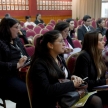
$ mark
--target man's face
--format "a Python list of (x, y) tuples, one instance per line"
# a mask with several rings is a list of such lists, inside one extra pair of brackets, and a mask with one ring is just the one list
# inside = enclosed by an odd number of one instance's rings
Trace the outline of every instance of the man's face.
[(87, 26), (90, 26), (92, 21), (91, 18), (89, 18), (85, 21), (84, 20), (84, 24)]

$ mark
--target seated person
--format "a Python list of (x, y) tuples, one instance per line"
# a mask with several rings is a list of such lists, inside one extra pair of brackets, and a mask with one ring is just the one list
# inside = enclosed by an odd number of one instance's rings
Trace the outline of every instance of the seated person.
[(84, 21), (83, 27), (82, 25), (79, 29), (78, 27), (78, 40), (82, 41), (81, 42), (81, 44), (84, 38), (84, 36), (87, 32), (91, 31), (94, 31), (94, 28), (90, 26), (91, 22), (91, 17), (89, 15), (85, 15), (83, 18), (83, 23)]
[(29, 44), (29, 41), (27, 37), (26, 36), (27, 32), (26, 34), (26, 30), (24, 30), (21, 28), (21, 24), (19, 20), (18, 23), (19, 25), (18, 26), (19, 28), (18, 37), (23, 39), (25, 44)]
[(75, 48), (71, 38), (70, 39), (69, 32), (69, 23), (67, 22), (61, 21), (59, 22), (55, 25), (54, 31), (55, 30), (59, 30), (61, 33), (63, 37), (65, 44), (65, 50), (64, 54), (61, 54), (62, 58), (63, 56), (66, 62), (67, 59), (70, 55), (81, 51), (81, 48)]
[(72, 38), (74, 38), (75, 34), (73, 33), (75, 33), (74, 28), (74, 20), (71, 18), (69, 18), (65, 21), (69, 23), (69, 36)]
[[(98, 31), (91, 31), (93, 32), (86, 33), (84, 37), (84, 40), (82, 46), (82, 51), (79, 55), (76, 61), (75, 69), (74, 74), (75, 75), (76, 75), (82, 78), (88, 77), (88, 79), (86, 80), (88, 84), (88, 90), (89, 92), (93, 91), (93, 89), (94, 87), (104, 85), (108, 85), (108, 79), (105, 78), (106, 68), (104, 61), (102, 57), (102, 51), (104, 48), (104, 46), (105, 42), (104, 42), (102, 34)], [(103, 104), (108, 105), (108, 103), (106, 99), (104, 98), (107, 97), (108, 97), (108, 91), (99, 91), (94, 95), (96, 95), (101, 98)]]
[(104, 35), (105, 37), (106, 32), (106, 28), (104, 28), (105, 23), (104, 19), (100, 19), (96, 22), (97, 26), (96, 30), (98, 31), (101, 31), (103, 37)]
[(5, 17), (10, 17), (10, 15), (11, 14), (7, 13), (6, 12)]
[(30, 16), (26, 16), (25, 18), (26, 22), (24, 23), (24, 27), (27, 27), (27, 25), (33, 25), (35, 28), (36, 24), (33, 22), (31, 22), (31, 17)]
[[(32, 94), (33, 96), (31, 100), (31, 104), (32, 108), (57, 108), (56, 105), (56, 104), (58, 100), (58, 96), (68, 92), (71, 92), (75, 90), (75, 88), (82, 84), (83, 82), (81, 78), (76, 76), (70, 76), (70, 73), (67, 67), (63, 58), (58, 55), (64, 52), (65, 45), (64, 40), (61, 34), (62, 33), (57, 30), (47, 31), (42, 37), (37, 38), (35, 49), (36, 47), (35, 51), (34, 56), (33, 54), (31, 65), (29, 71), (29, 76), (31, 83), (33, 87), (33, 92)], [(102, 103), (99, 97), (93, 95), (91, 96), (90, 96), (83, 108), (102, 108)], [(59, 79), (69, 79), (72, 81), (64, 83), (59, 83)]]
[(30, 105), (27, 90), (26, 83), (21, 80), (18, 76), (18, 72), (19, 68), (21, 68), (27, 60), (29, 56), (28, 55), (26, 51), (24, 46), (18, 36), (18, 30), (19, 32), (18, 24), (18, 20), (15, 19), (11, 17), (7, 17), (3, 18), (0, 24), (0, 86), (1, 84), (0, 93), (1, 93), (0, 96), (5, 99), (5, 98), (10, 100), (16, 103), (16, 108), (30, 108)]
[(42, 23), (45, 27), (46, 25), (42, 19), (41, 18), (41, 14), (38, 13), (36, 16), (35, 24), (37, 25), (41, 23), (41, 25)]
[(108, 30), (106, 30), (106, 35), (105, 33), (106, 38), (105, 47), (103, 51), (102, 50), (102, 55), (106, 65), (107, 69), (108, 72)]

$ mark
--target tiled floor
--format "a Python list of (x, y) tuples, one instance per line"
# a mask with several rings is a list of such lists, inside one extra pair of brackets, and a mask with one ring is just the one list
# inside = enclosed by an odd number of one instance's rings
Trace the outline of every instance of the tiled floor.
[[(6, 108), (16, 108), (16, 103), (13, 102), (9, 100), (4, 101), (6, 102)], [(0, 103), (2, 103), (2, 100), (0, 98)], [(1, 105), (0, 108), (3, 108)]]

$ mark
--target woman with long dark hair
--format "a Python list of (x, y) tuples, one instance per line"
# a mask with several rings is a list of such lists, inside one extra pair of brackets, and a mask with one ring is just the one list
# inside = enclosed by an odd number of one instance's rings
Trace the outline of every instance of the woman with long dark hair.
[(45, 27), (46, 25), (42, 19), (41, 18), (41, 14), (39, 12), (36, 16), (35, 24), (38, 25), (39, 24), (43, 24)]
[[(85, 34), (84, 39), (82, 46), (82, 50), (78, 57), (76, 61), (75, 71), (74, 74), (82, 78), (88, 77), (88, 79), (86, 80), (88, 83), (88, 90), (89, 92), (93, 91), (93, 88), (97, 86), (106, 85), (108, 85), (108, 79), (106, 78), (105, 77), (106, 67), (102, 56), (102, 52), (104, 48), (105, 43), (103, 39), (103, 37), (101, 33), (102, 32), (95, 31), (94, 32), (90, 32)], [(108, 92), (106, 91), (101, 91), (96, 94), (96, 95), (100, 97), (101, 98), (103, 103), (108, 104), (106, 99), (103, 97), (108, 96)]]
[(69, 31), (68, 35), (72, 38), (74, 38), (75, 33), (74, 26), (74, 19), (70, 18), (69, 18), (65, 20), (67, 21), (66, 22), (70, 23), (69, 24)]
[(61, 33), (65, 43), (65, 50), (64, 54), (61, 54), (61, 56), (63, 56), (65, 60), (66, 61), (69, 56), (74, 53), (82, 51), (81, 50), (81, 48), (75, 48), (71, 37), (69, 35), (69, 31), (70, 27), (68, 22), (61, 21), (59, 22), (55, 25), (54, 30), (59, 30)]
[(18, 69), (23, 66), (26, 61), (27, 61), (27, 57), (29, 57), (20, 39), (16, 36), (18, 36), (19, 27), (18, 29), (18, 21), (15, 19), (11, 17), (6, 17), (4, 18), (3, 18), (0, 24), (0, 87), (1, 85), (0, 92), (0, 97), (8, 99), (16, 103), (16, 108), (30, 108), (29, 100), (27, 92), (26, 83), (24, 82), (19, 78), (18, 77)]
[[(70, 76), (70, 73), (67, 67), (63, 58), (58, 55), (64, 52), (65, 45), (64, 40), (60, 32), (56, 30), (46, 32), (42, 37), (37, 38), (37, 40), (35, 48), (35, 52), (32, 58), (31, 65), (29, 71), (29, 76), (31, 83), (33, 87), (32, 100), (31, 98), (32, 108), (44, 108), (42, 107), (49, 108), (56, 108), (56, 104), (58, 100), (58, 96), (68, 92), (74, 91), (76, 87), (77, 87), (83, 83), (82, 79), (80, 77), (74, 76), (75, 75)], [(95, 96), (91, 96), (88, 100), (84, 107), (85, 108), (92, 108), (90, 107), (97, 108), (102, 108), (101, 102), (99, 98)], [(72, 81), (64, 83), (59, 83), (59, 79), (69, 79)], [(98, 103), (97, 104), (97, 105), (94, 104)]]
[(104, 28), (105, 23), (104, 19), (100, 19), (96, 22), (97, 26), (96, 30), (101, 32), (103, 37), (104, 35), (105, 37), (106, 32), (106, 28)]

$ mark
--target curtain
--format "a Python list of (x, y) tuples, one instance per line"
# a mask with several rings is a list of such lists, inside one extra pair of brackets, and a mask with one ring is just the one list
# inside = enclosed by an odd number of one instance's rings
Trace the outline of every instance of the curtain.
[(93, 18), (97, 19), (101, 17), (101, 4), (102, 0), (72, 0), (72, 18), (75, 19), (78, 17), (78, 19), (82, 19), (84, 15), (89, 15)]

